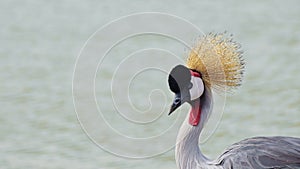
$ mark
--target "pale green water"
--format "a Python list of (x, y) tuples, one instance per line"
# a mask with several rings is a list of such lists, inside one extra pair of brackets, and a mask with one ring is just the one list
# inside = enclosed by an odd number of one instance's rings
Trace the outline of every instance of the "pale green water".
[[(0, 168), (102, 168), (110, 169), (119, 168), (175, 168), (174, 154), (173, 150), (154, 158), (142, 160), (131, 160), (117, 157), (103, 151), (90, 141), (81, 129), (75, 114), (72, 98), (72, 74), (77, 55), (88, 37), (99, 28), (111, 20), (134, 12), (155, 11), (170, 13), (185, 18), (195, 24), (205, 32), (226, 30), (235, 35), (235, 39), (241, 43), (244, 51), (247, 64), (245, 81), (242, 88), (233, 96), (227, 100), (223, 118), (216, 132), (206, 143), (202, 145), (204, 153), (211, 157), (216, 157), (227, 146), (244, 138), (259, 135), (284, 135), (300, 137), (300, 89), (299, 85), (300, 59), (300, 1), (256, 1), (249, 2), (231, 1), (226, 2), (195, 1), (182, 3), (172, 1), (156, 2), (124, 1), (120, 2), (102, 1), (21, 1), (0, 1), (1, 8), (0, 13), (1, 22), (0, 37), (0, 105), (1, 109), (0, 113)], [(147, 109), (148, 99), (140, 92), (132, 95), (140, 109)], [(161, 84), (164, 77), (159, 73), (158, 78), (141, 79), (146, 82), (145, 86), (132, 86), (136, 89)], [(163, 115), (161, 124), (147, 128), (146, 132), (156, 133), (157, 129), (166, 127), (175, 116), (169, 118)], [(124, 126), (130, 129), (128, 134), (139, 134), (132, 125)], [(157, 46), (171, 47), (166, 44), (155, 40)], [(110, 98), (100, 90), (98, 94), (104, 94), (103, 100)], [(137, 149), (152, 148), (150, 144)], [(109, 72), (101, 78), (111, 78)], [(175, 50), (184, 54), (183, 47)], [(153, 105), (160, 105), (159, 98)], [(130, 48), (136, 49), (133, 42)], [(164, 142), (173, 142), (173, 140), (164, 140)], [(138, 40), (136, 45), (142, 43)]]

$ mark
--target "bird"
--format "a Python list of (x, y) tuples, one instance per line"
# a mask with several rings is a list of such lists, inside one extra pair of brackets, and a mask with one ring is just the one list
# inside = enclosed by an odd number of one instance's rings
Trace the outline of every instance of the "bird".
[(184, 103), (188, 103), (191, 108), (178, 132), (175, 149), (175, 156), (176, 164), (179, 169), (300, 169), (300, 138), (277, 136), (248, 138), (230, 146), (218, 157), (214, 160), (207, 158), (201, 151), (199, 145), (199, 137), (212, 111), (213, 103), (213, 91), (218, 94), (232, 93), (241, 85), (245, 70), (245, 62), (243, 58), (243, 52), (241, 49), (241, 45), (233, 40), (233, 35), (229, 35), (226, 32), (222, 33), (211, 33), (199, 37), (189, 53), (187, 58), (186, 65), (179, 64), (172, 68), (168, 76), (168, 83), (170, 90), (176, 95), (170, 109), (169, 114), (171, 114)]

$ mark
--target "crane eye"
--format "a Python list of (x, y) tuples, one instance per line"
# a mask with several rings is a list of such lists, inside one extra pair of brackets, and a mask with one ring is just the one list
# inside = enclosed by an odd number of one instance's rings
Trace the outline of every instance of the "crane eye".
[(188, 85), (188, 89), (190, 89), (194, 86), (193, 85), (191, 81)]

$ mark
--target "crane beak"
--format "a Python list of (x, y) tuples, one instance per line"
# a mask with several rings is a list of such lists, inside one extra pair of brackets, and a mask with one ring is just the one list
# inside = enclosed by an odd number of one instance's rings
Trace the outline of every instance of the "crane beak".
[(175, 96), (174, 100), (171, 106), (170, 110), (168, 114), (169, 115), (173, 112), (184, 103), (188, 101), (188, 96), (184, 97), (183, 96), (182, 98), (180, 93), (176, 93)]

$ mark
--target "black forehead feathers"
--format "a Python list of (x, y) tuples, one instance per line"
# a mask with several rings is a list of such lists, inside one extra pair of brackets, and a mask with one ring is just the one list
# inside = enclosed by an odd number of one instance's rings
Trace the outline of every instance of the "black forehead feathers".
[(191, 77), (190, 70), (186, 67), (182, 65), (176, 65), (171, 71), (169, 75), (168, 81), (170, 89), (172, 92), (176, 93), (180, 92), (180, 89), (184, 88), (186, 86), (190, 83)]

